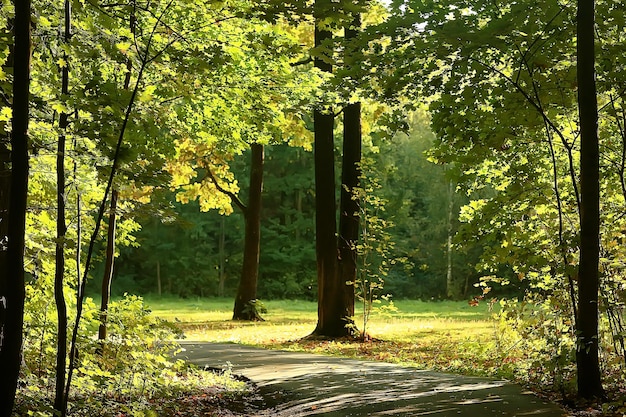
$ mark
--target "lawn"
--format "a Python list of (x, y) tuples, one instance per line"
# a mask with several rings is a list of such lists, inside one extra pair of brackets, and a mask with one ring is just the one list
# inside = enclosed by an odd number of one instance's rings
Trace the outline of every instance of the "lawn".
[[(475, 375), (486, 375), (512, 377), (512, 364), (517, 358), (509, 357), (514, 341), (502, 339), (496, 322), (486, 303), (473, 307), (466, 302), (448, 302), (398, 301), (394, 303), (397, 312), (374, 312), (367, 325), (367, 331), (371, 338), (368, 342), (301, 340), (315, 329), (317, 305), (312, 301), (268, 301), (264, 322), (235, 322), (231, 320), (232, 299), (193, 299), (147, 298), (146, 302), (156, 316), (175, 322), (184, 332), (186, 340), (240, 343), (279, 349), (309, 351), (327, 354), (400, 363), (425, 369), (431, 369)], [(362, 329), (362, 316), (358, 308), (355, 317), (358, 326)]]

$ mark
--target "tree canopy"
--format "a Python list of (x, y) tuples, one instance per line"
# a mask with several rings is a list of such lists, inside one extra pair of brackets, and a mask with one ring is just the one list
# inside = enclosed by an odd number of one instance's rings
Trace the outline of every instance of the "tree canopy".
[(620, 4), (604, 0), (488, 2), (410, 0), (278, 2), (167, 0), (24, 2), (15, 0), (0, 7), (0, 266), (0, 369), (12, 376), (0, 383), (0, 417), (10, 414), (17, 382), (21, 339), (28, 377), (53, 376), (50, 351), (56, 352), (56, 412), (64, 417), (78, 355), (97, 321), (105, 325), (107, 305), (96, 320), (90, 296), (99, 296), (99, 277), (113, 274), (112, 292), (235, 297), (234, 319), (259, 319), (260, 299), (283, 298), (319, 300), (318, 336), (339, 337), (355, 335), (355, 298), (364, 301), (364, 315), (375, 298), (469, 299), (471, 304), (492, 296), (502, 298), (502, 320), (528, 338), (523, 342), (544, 370), (532, 377), (555, 384), (578, 377), (578, 393), (585, 398), (604, 397), (602, 377), (624, 374), (626, 360), (624, 247), (626, 194), (626, 79), (624, 75), (625, 18)]

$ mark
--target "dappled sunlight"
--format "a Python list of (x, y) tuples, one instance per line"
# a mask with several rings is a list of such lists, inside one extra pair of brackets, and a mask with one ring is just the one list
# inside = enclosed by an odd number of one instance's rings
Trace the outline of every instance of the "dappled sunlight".
[(504, 381), (429, 372), (378, 362), (368, 362), (291, 352), (265, 350), (236, 345), (217, 344), (201, 345), (189, 343), (184, 345), (186, 350), (180, 355), (195, 363), (214, 367), (224, 366), (244, 375), (256, 383), (264, 393), (284, 392), (283, 400), (266, 416), (305, 416), (322, 415), (332, 417), (363, 416), (415, 416), (420, 415), (451, 416), (464, 415), (468, 416), (487, 415), (511, 416), (533, 414), (554, 417), (562, 416), (558, 408), (543, 403), (533, 395), (526, 393), (519, 387)]
[[(324, 341), (301, 340), (313, 332), (317, 322), (316, 304), (312, 302), (283, 300), (267, 302), (268, 311), (263, 322), (231, 321), (232, 301), (224, 299), (195, 299), (190, 300), (153, 300), (150, 305), (156, 315), (175, 321), (184, 334), (184, 340), (235, 343), (297, 351), (302, 351), (402, 364), (423, 369), (457, 372), (472, 375), (497, 375), (509, 378), (512, 367), (509, 362), (516, 362), (516, 358), (505, 358), (508, 364), (504, 366), (497, 350), (497, 328), (486, 306), (472, 307), (463, 302), (445, 302), (397, 301), (398, 312), (374, 312), (367, 324), (367, 333), (373, 339), (364, 343), (350, 340)], [(360, 325), (358, 309), (354, 319)]]

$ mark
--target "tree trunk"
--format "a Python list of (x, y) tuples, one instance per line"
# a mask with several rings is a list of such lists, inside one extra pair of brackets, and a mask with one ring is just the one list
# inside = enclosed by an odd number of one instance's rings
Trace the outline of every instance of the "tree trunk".
[(0, 417), (10, 417), (14, 403), (20, 369), (25, 291), (24, 276), (24, 266), (25, 228), (28, 186), (28, 137), (30, 58), (30, 0), (15, 1), (14, 32), (14, 65), (11, 148), (11, 182), (9, 212), (7, 263), (5, 285), (2, 289), (4, 293), (0, 295), (0, 303), (3, 307), (2, 340), (0, 348)]
[[(6, 281), (9, 277), (6, 273), (8, 267), (7, 260), (8, 227), (9, 223), (9, 210), (10, 198), (11, 176), (11, 155), (9, 143), (11, 139), (9, 134), (2, 134), (0, 137), (0, 297), (5, 296)], [(0, 300), (0, 351), (1, 349), (2, 336), (3, 330), (4, 305)], [(13, 52), (11, 50), (3, 69), (5, 73), (13, 69)]]
[(447, 262), (446, 285), (447, 298), (452, 299), (456, 298), (457, 294), (454, 287), (452, 261), (452, 247), (453, 229), (454, 189), (453, 181), (450, 181), (448, 187), (448, 202), (447, 247)]
[(225, 270), (225, 220), (223, 216), (221, 218), (220, 229), (219, 242), (218, 246), (219, 266), (219, 273), (218, 294), (220, 297), (224, 297), (225, 277), (226, 279)]
[(160, 261), (157, 260), (156, 266), (157, 284), (157, 291), (159, 296), (163, 295), (162, 294), (162, 285), (161, 276), (160, 265)]
[(9, 147), (10, 135), (3, 135), (0, 144), (0, 353), (1, 355), (4, 330), (5, 305), (6, 299), (6, 292), (9, 276), (7, 272), (8, 266), (8, 257), (7, 257), (9, 214), (11, 173), (10, 164), (11, 153)]
[[(357, 252), (356, 247), (359, 236), (359, 226), (360, 222), (359, 203), (354, 194), (360, 184), (361, 168), (360, 170), (362, 140), (361, 123), (361, 103), (351, 103), (344, 108), (343, 151), (342, 163), (339, 236), (338, 244), (339, 248), (339, 269), (340, 273), (339, 282), (340, 289), (343, 293), (345, 317), (354, 317), (355, 285), (357, 277)], [(345, 38), (348, 43), (356, 37), (361, 24), (359, 15), (357, 14), (350, 26), (345, 27)], [(346, 47), (346, 55), (354, 55), (356, 49)]]
[(117, 219), (116, 213), (117, 209), (118, 193), (117, 189), (113, 189), (111, 196), (108, 233), (107, 234), (107, 242), (105, 264), (105, 269), (102, 281), (101, 290), (100, 322), (98, 336), (100, 343), (100, 349), (104, 349), (104, 344), (107, 334), (107, 313), (110, 299), (111, 285), (113, 274), (115, 255), (115, 243)]
[[(341, 337), (349, 334), (346, 325), (346, 313), (342, 288), (346, 285), (339, 285), (338, 255), (337, 240), (334, 152), (334, 140), (333, 136), (334, 116), (331, 111), (316, 108), (314, 112), (314, 145), (316, 229), (316, 253), (318, 288), (318, 321), (314, 334), (319, 336), (332, 337)], [(332, 39), (332, 32), (322, 27), (322, 21), (331, 6), (330, 0), (316, 0), (314, 5), (315, 23), (315, 47), (326, 46)], [(332, 66), (329, 61), (332, 57), (325, 59), (316, 56), (314, 63), (316, 67), (325, 72), (332, 72)]]
[[(66, 132), (68, 125), (68, 116), (67, 112), (61, 112), (59, 119), (59, 130), (56, 161), (57, 185), (57, 228), (55, 262), (54, 297), (57, 310), (57, 347), (55, 395), (54, 410), (62, 414), (66, 400), (64, 393), (67, 355), (67, 331), (68, 323), (66, 302), (64, 295), (65, 257), (65, 242), (67, 229), (66, 222), (66, 183), (65, 166)], [(65, 24), (64, 43), (68, 45), (71, 35), (71, 5), (69, 0), (65, 0), (64, 6), (65, 16)], [(61, 68), (62, 76), (61, 97), (67, 97), (69, 90), (69, 76), (68, 57), (64, 54), (66, 65)]]
[(581, 145), (580, 157), (581, 171), (581, 235), (578, 286), (578, 344), (576, 357), (578, 376), (578, 395), (585, 398), (603, 398), (604, 392), (602, 387), (598, 353), (599, 344), (598, 337), (599, 252), (600, 221), (599, 204), (600, 195), (599, 178), (599, 154), (597, 98), (595, 79), (594, 14), (594, 0), (578, 0), (577, 31), (577, 59), (578, 99)]
[(242, 273), (238, 288), (233, 311), (233, 320), (262, 320), (258, 311), (251, 307), (251, 302), (257, 299), (257, 287), (260, 246), (260, 219), (263, 178), (264, 150), (262, 144), (254, 143), (251, 147), (251, 164), (248, 206), (244, 212), (245, 222), (245, 237)]

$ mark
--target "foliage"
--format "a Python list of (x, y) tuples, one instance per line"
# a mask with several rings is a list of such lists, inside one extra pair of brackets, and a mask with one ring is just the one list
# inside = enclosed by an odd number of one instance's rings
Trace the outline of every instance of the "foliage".
[(268, 312), (267, 306), (260, 300), (257, 299), (247, 302), (243, 310), (243, 313), (254, 317), (258, 317), (262, 320), (262, 315)]
[(367, 158), (362, 158), (360, 166), (361, 172), (360, 187), (352, 189), (352, 198), (358, 202), (360, 226), (360, 237), (356, 245), (357, 266), (356, 281), (351, 285), (354, 285), (356, 297), (360, 301), (362, 316), (360, 333), (363, 340), (367, 338), (367, 326), (371, 315), (376, 305), (384, 301), (390, 303), (382, 308), (393, 310), (394, 306), (390, 295), (384, 293), (384, 285), (389, 269), (399, 260), (391, 257), (394, 247), (390, 230), (393, 228), (393, 223), (380, 217), (385, 210), (385, 201), (375, 194), (381, 187), (369, 168), (372, 161)]
[[(99, 322), (99, 309), (91, 300), (86, 301), (79, 351), (79, 364), (75, 383), (76, 389), (70, 399), (69, 415), (118, 415), (122, 413), (132, 415), (159, 415), (166, 403), (166, 398), (177, 398), (181, 395), (207, 395), (206, 387), (213, 387), (212, 396), (222, 392), (237, 393), (245, 389), (244, 384), (233, 380), (229, 373), (219, 376), (190, 368), (181, 361), (172, 360), (172, 355), (179, 349), (174, 339), (179, 336), (177, 330), (170, 324), (152, 315), (140, 297), (127, 296), (111, 303), (108, 311), (109, 337), (104, 345), (88, 335), (97, 333)], [(24, 353), (25, 365), (22, 370), (22, 388), (19, 394), (16, 411), (17, 415), (32, 415), (27, 412), (48, 412), (50, 390), (53, 384), (55, 353), (55, 324), (48, 298), (36, 290), (30, 294), (28, 310), (30, 327), (25, 340)], [(34, 310), (36, 304), (45, 308)]]
[[(417, 93), (427, 97), (437, 140), (432, 156), (436, 162), (450, 164), (455, 180), (471, 199), (461, 210), (460, 240), (477, 241), (484, 249), (479, 266), (486, 276), (498, 276), (498, 281), (519, 283), (528, 290), (522, 304), (537, 304), (536, 309), (513, 308), (511, 315), (521, 320), (514, 328), (527, 338), (528, 365), (539, 370), (535, 376), (548, 379), (555, 387), (570, 387), (572, 351), (576, 349), (575, 320), (576, 286), (580, 240), (579, 231), (580, 200), (579, 179), (579, 126), (576, 103), (575, 38), (575, 4), (552, 1), (539, 4), (531, 2), (471, 4), (463, 0), (427, 5), (422, 2), (394, 3), (393, 17), (378, 28), (391, 34), (382, 62), (393, 63), (392, 76), (382, 80), (406, 92)], [(614, 220), (623, 218), (624, 194), (614, 187), (620, 184), (623, 155), (623, 124), (615, 118), (622, 108), (623, 90), (615, 77), (619, 62), (606, 62), (598, 67), (600, 114), (602, 174), (602, 250), (606, 255), (604, 263), (617, 259), (612, 244), (622, 228)], [(614, 19), (614, 5), (598, 1), (599, 47), (610, 49), (623, 42), (623, 36), (614, 36), (614, 30), (623, 30), (623, 18)], [(619, 266), (602, 276), (603, 286), (620, 289), (625, 278)], [(603, 366), (616, 362), (615, 348), (622, 349), (603, 336)], [(618, 289), (614, 297), (603, 297), (603, 311), (620, 311), (623, 294)], [(620, 323), (600, 332), (615, 334), (619, 341)], [(609, 384), (619, 374), (607, 373)], [(414, 77), (420, 71), (424, 77)]]

